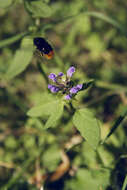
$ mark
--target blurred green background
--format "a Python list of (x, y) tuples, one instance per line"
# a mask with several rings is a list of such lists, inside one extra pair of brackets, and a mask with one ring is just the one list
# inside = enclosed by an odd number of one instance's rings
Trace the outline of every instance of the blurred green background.
[[(90, 79), (94, 79), (95, 83), (89, 90), (80, 92), (77, 96), (79, 107), (87, 107), (91, 109), (100, 121), (102, 141), (106, 137), (117, 118), (123, 113), (126, 108), (127, 102), (127, 62), (126, 64), (127, 56), (127, 0), (64, 0), (60, 1), (56, 0), (0, 0), (0, 103), (0, 189), (18, 190), (20, 189), (33, 190), (40, 189), (43, 184), (45, 190), (121, 190), (127, 171), (127, 143), (126, 139), (127, 133), (127, 120), (123, 121), (109, 139), (95, 151), (85, 142), (72, 124), (69, 113), (65, 110), (63, 117), (56, 127), (47, 130), (43, 130), (44, 121), (37, 118), (30, 118), (25, 114), (32, 106), (47, 101), (47, 84), (44, 78), (39, 71), (37, 65), (37, 60), (40, 60), (42, 66), (47, 75), (51, 72), (65, 72), (72, 65), (76, 67), (75, 80), (82, 82), (86, 82)], [(48, 60), (36, 54), (33, 44), (33, 38), (37, 36), (43, 36), (53, 46), (55, 54), (54, 59)], [(52, 176), (58, 174), (57, 180), (52, 180)], [(59, 166), (64, 163), (63, 170)], [(64, 150), (63, 154), (60, 153)]]

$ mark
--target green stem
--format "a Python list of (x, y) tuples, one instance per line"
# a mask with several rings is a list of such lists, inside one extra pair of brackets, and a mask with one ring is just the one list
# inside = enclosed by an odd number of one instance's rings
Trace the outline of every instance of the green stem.
[(95, 86), (96, 86), (100, 88), (109, 89), (114, 90), (118, 92), (122, 91), (127, 92), (127, 87), (117, 84), (114, 84), (103, 81), (95, 81)]
[[(88, 11), (84, 10), (80, 12), (75, 15), (73, 15), (59, 19), (60, 20), (53, 21), (46, 26), (43, 23), (38, 29), (38, 31), (42, 31), (41, 32), (46, 30), (47, 29), (54, 27), (55, 24), (58, 24), (67, 20), (72, 19), (83, 14), (87, 16), (93, 16), (93, 17), (101, 19), (119, 29), (120, 29), (120, 31), (126, 35), (126, 31), (124, 27), (118, 22), (112, 18), (108, 16), (98, 12), (90, 11)], [(2, 48), (13, 43), (17, 41), (26, 35), (33, 33), (29, 31), (25, 31), (27, 32), (22, 33), (8, 39), (2, 40), (0, 43), (0, 48)]]
[(28, 32), (24, 32), (20, 34), (18, 34), (15, 36), (11, 37), (11, 38), (0, 41), (0, 48), (2, 48), (15, 42), (19, 40), (25, 36), (31, 33), (27, 31)]
[(16, 184), (19, 179), (20, 179), (23, 174), (32, 163), (40, 154), (41, 153), (37, 153), (35, 156), (31, 156), (29, 159), (25, 160), (22, 166), (20, 171), (15, 174), (15, 175), (11, 177), (7, 184), (3, 187), (3, 189), (7, 189), (11, 188), (14, 184)]
[(123, 185), (122, 190), (126, 190), (127, 184), (127, 176), (126, 174)]
[(110, 96), (118, 94), (117, 93), (113, 91), (108, 91), (108, 92), (103, 94), (95, 99), (93, 99), (84, 105), (87, 107), (88, 107), (97, 103), (101, 101), (107, 97)]
[(48, 84), (48, 78), (43, 68), (41, 63), (39, 62), (37, 62), (37, 66), (39, 71), (44, 78), (47, 84)]
[(73, 106), (71, 102), (69, 104), (72, 112), (72, 116), (74, 114), (76, 110)]
[(121, 32), (125, 34), (127, 34), (125, 32), (125, 28), (117, 21), (109, 16), (106, 15), (100, 12), (92, 11), (87, 11), (83, 13), (86, 15), (91, 16), (92, 16), (96, 18), (98, 18), (105, 21), (106, 22), (110, 24), (119, 29), (120, 29)]
[[(125, 35), (126, 35), (126, 29), (116, 20), (112, 18), (111, 17), (104, 14), (100, 12), (92, 11), (88, 11), (84, 10), (74, 15), (68, 16), (63, 18), (57, 19), (59, 20), (51, 21), (53, 22), (49, 24), (51, 24), (50, 27), (52, 27), (56, 24), (58, 24), (65, 21), (70, 19), (70, 20), (74, 18), (82, 15), (91, 16), (102, 20), (112, 25), (118, 29)], [(40, 31), (44, 26), (43, 23), (40, 27)]]
[(104, 140), (104, 141), (101, 142), (101, 144), (105, 143), (106, 140), (112, 135), (122, 122), (127, 115), (127, 107), (125, 107), (125, 109), (117, 119), (113, 125), (110, 131)]

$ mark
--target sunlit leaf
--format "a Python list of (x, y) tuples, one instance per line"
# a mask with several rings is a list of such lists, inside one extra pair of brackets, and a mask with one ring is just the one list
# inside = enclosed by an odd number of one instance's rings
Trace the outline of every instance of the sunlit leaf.
[(24, 71), (30, 62), (32, 57), (33, 51), (33, 50), (30, 45), (25, 42), (23, 42), (22, 45), (21, 49), (16, 51), (16, 54), (15, 54), (13, 59), (5, 75), (6, 80), (7, 79), (11, 79), (18, 75), (19, 74)]
[(26, 10), (34, 17), (40, 17), (38, 18), (43, 17), (41, 18), (46, 17), (50, 17), (52, 13), (52, 9), (45, 3), (40, 0), (28, 1), (29, 0), (25, 1), (24, 0)]
[(34, 106), (34, 107), (30, 109), (27, 113), (28, 116), (35, 117), (40, 117), (44, 115), (49, 115), (53, 113), (54, 112), (54, 108), (56, 107), (59, 102), (59, 100), (56, 101), (55, 99), (54, 101), (46, 102), (41, 105)]
[(90, 109), (85, 108), (84, 109), (80, 109), (76, 111), (73, 117), (73, 122), (76, 127), (80, 132), (81, 134), (90, 145), (95, 149), (96, 149), (99, 143), (100, 139), (100, 129), (98, 120), (97, 120), (89, 110)]
[(63, 102), (58, 102), (56, 106), (55, 105), (54, 110), (48, 120), (45, 125), (45, 128), (49, 128), (49, 127), (57, 125), (56, 124), (56, 123), (62, 115), (63, 113), (63, 106), (64, 106)]
[(97, 190), (106, 189), (106, 186), (107, 188), (110, 182), (110, 171), (106, 169), (97, 170), (95, 169), (89, 170), (91, 169), (78, 169), (78, 171), (76, 175), (76, 179), (73, 179), (67, 182), (66, 185), (67, 183), (67, 189), (65, 190), (70, 189), (76, 190), (78, 189), (85, 190), (89, 189), (87, 190), (94, 190), (92, 189)]
[(46, 149), (44, 155), (43, 153), (42, 159), (45, 165), (45, 167), (48, 167), (50, 172), (51, 172), (56, 169), (56, 168), (58, 165), (60, 161), (60, 153), (59, 146), (55, 144), (53, 144), (49, 147), (51, 148)]
[(36, 106), (30, 109), (27, 114), (29, 116), (34, 117), (49, 116), (49, 117), (44, 127), (44, 128), (48, 128), (52, 126), (55, 126), (56, 123), (61, 116), (62, 116), (64, 104), (63, 102), (59, 100), (55, 100), (55, 101), (45, 103), (45, 104), (38, 106)]

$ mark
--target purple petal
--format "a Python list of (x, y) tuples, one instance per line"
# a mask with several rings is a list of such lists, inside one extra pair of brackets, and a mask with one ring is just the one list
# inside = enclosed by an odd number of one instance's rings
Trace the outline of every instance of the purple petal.
[(76, 94), (79, 90), (76, 86), (74, 88), (73, 86), (70, 90), (71, 95), (72, 94)]
[(62, 72), (59, 72), (58, 76), (61, 77), (64, 75)]
[(55, 86), (52, 86), (50, 89), (52, 93), (57, 93), (59, 90), (59, 88)]
[(54, 73), (50, 73), (48, 77), (50, 78), (48, 79), (50, 79), (54, 82), (56, 82), (56, 75)]
[(79, 84), (76, 86), (80, 91), (82, 89), (83, 85), (84, 84)]
[(75, 71), (75, 67), (71, 66), (73, 67), (70, 67), (67, 71), (67, 77), (72, 77), (72, 76)]
[(76, 94), (78, 91), (82, 89), (83, 85), (84, 84), (78, 84), (78, 85), (71, 88), (70, 91), (71, 94)]
[(59, 88), (58, 87), (54, 85), (48, 84), (48, 90), (49, 88), (51, 92), (54, 93), (58, 92), (59, 90)]
[(70, 100), (72, 98), (71, 95), (67, 94), (69, 95), (67, 95), (64, 97), (66, 100)]
[(53, 86), (54, 85), (48, 84), (48, 89), (51, 89)]

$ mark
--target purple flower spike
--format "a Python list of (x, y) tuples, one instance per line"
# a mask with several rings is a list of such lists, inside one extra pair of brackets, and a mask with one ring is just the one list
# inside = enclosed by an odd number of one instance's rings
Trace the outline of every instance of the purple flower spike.
[(73, 87), (74, 83), (71, 79), (72, 76), (75, 71), (75, 67), (73, 66), (71, 66), (67, 71), (65, 78), (63, 77), (64, 73), (60, 72), (59, 71), (58, 75), (54, 74), (55, 73), (50, 73), (48, 77), (50, 78), (48, 79), (51, 79), (53, 84), (48, 84), (48, 88), (52, 93), (56, 93), (60, 91), (61, 91), (61, 94), (65, 94), (64, 98), (67, 100), (71, 100), (83, 87), (83, 84), (79, 84), (75, 86), (74, 85)]
[(67, 70), (67, 77), (71, 78), (73, 74), (75, 71), (75, 67), (73, 66), (71, 67)]
[(54, 82), (56, 82), (56, 75), (54, 73), (50, 73), (48, 77), (50, 78), (48, 79), (50, 79)]
[(66, 101), (67, 100), (70, 100), (71, 98), (71, 94), (70, 96), (69, 94), (65, 96)]
[(62, 72), (59, 72), (58, 76), (61, 77), (64, 75)]
[(52, 86), (50, 89), (52, 93), (57, 93), (59, 90), (59, 88), (53, 85)]

